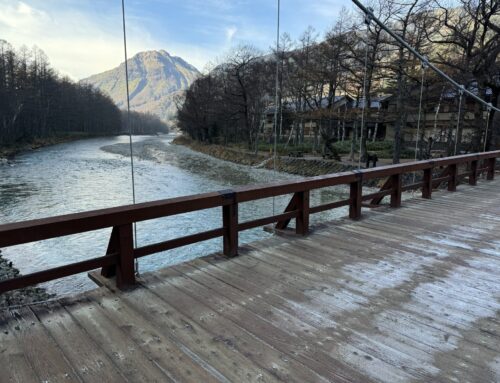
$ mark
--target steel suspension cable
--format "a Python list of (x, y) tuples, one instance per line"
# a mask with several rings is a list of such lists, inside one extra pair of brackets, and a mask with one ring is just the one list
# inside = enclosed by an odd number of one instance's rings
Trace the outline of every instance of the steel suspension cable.
[[(422, 108), (423, 92), (424, 87), (425, 77), (426, 70), (428, 66), (427, 64), (427, 60), (421, 62), (421, 83), (419, 100), (419, 104), (417, 122), (417, 129), (415, 147), (415, 154), (414, 158), (416, 162), (417, 160), (418, 150), (420, 134), (421, 112)], [(415, 183), (416, 177), (416, 172), (413, 172), (413, 182), (411, 183)], [(413, 190), (413, 195), (415, 191), (416, 190)]]
[[(374, 22), (377, 24), (392, 37), (413, 54), (421, 60), (424, 61), (426, 57), (421, 54), (414, 48), (402, 38), (385, 25), (383, 22), (373, 15), (373, 9), (365, 6), (358, 0), (352, 0), (353, 3), (365, 13), (365, 15), (370, 15)], [(463, 86), (454, 80), (444, 72), (438, 68), (432, 63), (428, 62), (429, 67), (440, 76), (446, 80), (451, 83), (458, 89), (459, 89)], [(464, 92), (485, 106), (489, 105), (486, 101), (472, 92), (464, 88)], [(500, 112), (500, 108), (491, 105), (492, 110)]]
[(460, 125), (461, 116), (462, 102), (463, 95), (464, 91), (464, 88), (462, 84), (459, 89), (459, 103), (457, 119), (457, 123), (455, 133), (455, 134), (454, 156), (457, 152), (458, 142), (458, 137)]
[[(122, 15), (123, 37), (124, 48), (125, 68), (126, 92), (127, 107), (126, 118), (126, 122), (128, 130), (129, 136), (130, 157), (131, 169), (132, 196), (133, 204), (137, 203), (136, 202), (135, 184), (134, 169), (133, 150), (132, 127), (130, 121), (130, 96), (129, 87), (128, 64), (127, 42), (126, 31), (125, 8), (125, 0), (121, 0), (122, 10)], [(135, 221), (133, 224), (134, 232), (134, 246), (137, 247), (137, 229)], [(138, 259), (135, 259), (135, 271), (138, 276), (139, 274), (139, 264)]]
[(425, 78), (425, 74), (428, 64), (427, 66), (427, 61), (422, 61), (421, 68), (421, 84), (420, 91), (419, 104), (417, 122), (417, 132), (415, 150), (415, 160), (417, 160), (418, 147), (419, 143), (420, 134), (421, 114), (422, 105), (423, 93)]
[(362, 147), (364, 128), (364, 115), (368, 97), (367, 96), (367, 75), (368, 61), (369, 39), (369, 27), (372, 20), (372, 13), (373, 11), (370, 7), (371, 12), (365, 15), (366, 32), (365, 51), (364, 69), (363, 82), (363, 100), (361, 118), (361, 123), (359, 140), (360, 140), (359, 146), (358, 161), (358, 169), (362, 168), (361, 167), (361, 159)]
[(489, 123), (490, 115), (492, 107), (492, 105), (493, 104), (489, 103), (487, 109), (486, 126), (484, 138), (484, 143), (483, 152), (486, 152), (486, 148), (488, 139), (488, 135)]
[[(275, 99), (274, 122), (274, 150), (273, 165), (274, 171), (276, 174), (277, 148), (277, 140), (278, 118), (278, 108), (280, 89), (279, 79), (280, 59), (280, 40), (280, 0), (277, 0), (277, 19), (276, 42), (276, 66), (275, 89)], [(273, 195), (273, 215), (275, 215), (275, 198)]]

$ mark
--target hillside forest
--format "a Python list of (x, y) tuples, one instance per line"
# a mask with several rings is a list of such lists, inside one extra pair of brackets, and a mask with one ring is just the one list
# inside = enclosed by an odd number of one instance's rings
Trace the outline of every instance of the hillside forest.
[[(233, 50), (207, 73), (194, 82), (186, 94), (185, 102), (179, 103), (178, 122), (180, 129), (193, 138), (203, 142), (224, 144), (243, 143), (251, 150), (257, 150), (262, 140), (271, 144), (273, 133), (263, 131), (263, 117), (267, 113), (271, 122), (278, 121), (277, 131), (293, 125), (294, 142), (303, 142), (304, 121), (315, 118), (319, 127), (319, 134), (323, 140), (340, 140), (336, 126), (341, 118), (355, 127), (351, 140), (361, 143), (361, 156), (365, 157), (368, 138), (367, 125), (377, 117), (377, 112), (368, 107), (362, 124), (360, 107), (354, 109), (346, 116), (335, 110), (336, 96), (348, 95), (360, 105), (363, 95), (363, 84), (366, 77), (366, 106), (377, 94), (390, 94), (392, 107), (391, 137), (387, 137), (394, 145), (393, 162), (398, 163), (404, 145), (403, 132), (418, 108), (421, 81), (422, 63), (405, 48), (401, 46), (373, 21), (367, 26), (364, 13), (344, 10), (329, 30), (321, 37), (311, 26), (295, 41), (286, 32), (280, 36), (279, 50), (273, 49), (263, 52), (249, 45), (241, 46)], [(500, 2), (489, 0), (458, 0), (453, 8), (447, 8), (447, 0), (372, 0), (371, 5), (374, 15), (459, 83), (493, 105), (499, 106), (500, 84)], [(447, 130), (439, 138), (448, 149), (453, 148), (455, 140), (462, 144), (462, 130), (455, 136), (456, 121), (467, 113), (473, 116), (464, 120), (472, 134), (468, 139), (473, 150), (480, 151), (485, 140), (487, 148), (500, 147), (500, 116), (493, 111), (489, 115), (489, 130), (485, 139), (486, 107), (468, 99), (464, 101), (460, 116), (456, 116), (459, 100), (448, 96), (459, 92), (428, 69), (424, 81), (422, 108), (429, 115), (436, 114), (443, 95), (447, 97), (452, 112)], [(276, 87), (279, 114), (276, 120), (268, 110), (274, 107)], [(290, 139), (286, 135), (279, 135), (280, 143)]]
[[(0, 148), (31, 142), (36, 139), (51, 138), (61, 136), (74, 136), (112, 135), (128, 132), (126, 114), (120, 110), (107, 95), (89, 85), (78, 83), (58, 74), (50, 65), (48, 57), (37, 46), (30, 49), (23, 47), (16, 51), (7, 41), (0, 40)], [(155, 116), (132, 112), (130, 118), (133, 134), (149, 134), (168, 130), (166, 125)]]

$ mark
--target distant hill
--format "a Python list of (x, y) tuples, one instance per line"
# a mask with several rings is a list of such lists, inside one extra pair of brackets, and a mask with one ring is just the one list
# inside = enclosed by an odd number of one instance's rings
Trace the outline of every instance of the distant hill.
[[(199, 71), (180, 57), (172, 56), (164, 50), (158, 51), (148, 51), (139, 53), (128, 60), (130, 97), (131, 109), (136, 111), (155, 114), (167, 123), (176, 115), (176, 108), (174, 102), (174, 97), (189, 88), (190, 84), (198, 77)], [(126, 88), (124, 72), (125, 66), (123, 62), (120, 66), (102, 73), (94, 75), (80, 81), (90, 84), (110, 95), (119, 108), (125, 109), (126, 105)]]

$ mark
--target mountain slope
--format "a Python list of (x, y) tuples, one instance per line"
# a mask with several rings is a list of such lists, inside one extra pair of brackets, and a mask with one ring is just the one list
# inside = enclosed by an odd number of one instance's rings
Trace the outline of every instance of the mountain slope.
[[(128, 60), (130, 101), (132, 110), (151, 113), (156, 115), (166, 122), (170, 121), (175, 115), (176, 110), (174, 99), (176, 95), (182, 94), (197, 77), (199, 73), (197, 69), (179, 57), (172, 56), (164, 50), (158, 51), (148, 51), (139, 53)], [(119, 108), (126, 108), (125, 64), (123, 63), (118, 67), (82, 80), (82, 82), (90, 84), (109, 94)]]

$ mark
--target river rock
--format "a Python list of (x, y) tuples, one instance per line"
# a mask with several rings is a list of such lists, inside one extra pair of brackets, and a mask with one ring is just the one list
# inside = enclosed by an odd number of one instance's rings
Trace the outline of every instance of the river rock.
[[(24, 305), (36, 302), (45, 301), (54, 297), (56, 294), (50, 294), (43, 288), (31, 287), (21, 289), (12, 291), (6, 293), (0, 294), (0, 308)], [(13, 263), (4, 258), (0, 249), (0, 281), (13, 278), (21, 274), (19, 270), (13, 266)]]

